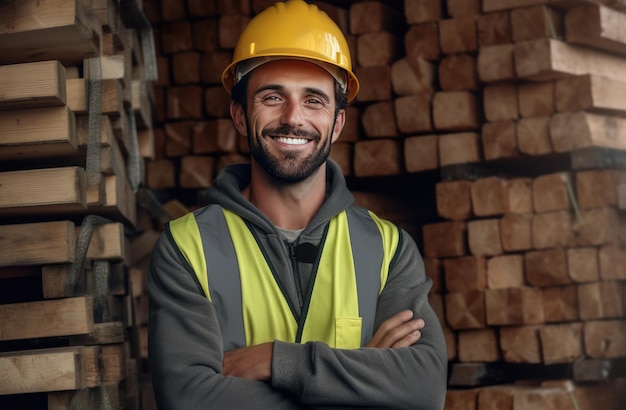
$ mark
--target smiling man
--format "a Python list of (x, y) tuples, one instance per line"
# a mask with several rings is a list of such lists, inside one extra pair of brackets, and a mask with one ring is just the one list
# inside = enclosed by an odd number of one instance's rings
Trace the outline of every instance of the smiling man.
[(230, 112), (236, 129), (249, 140), (250, 164), (234, 164), (222, 170), (207, 193), (207, 206), (167, 224), (153, 252), (148, 286), (150, 291), (149, 348), (150, 368), (158, 405), (162, 409), (216, 408), (220, 409), (377, 408), (442, 409), (446, 390), (447, 353), (441, 326), (427, 299), (430, 286), (417, 245), (405, 231), (356, 205), (338, 166), (328, 159), (331, 148), (345, 126), (345, 107), (357, 95), (359, 83), (351, 68), (350, 55), (344, 35), (325, 13), (301, 0), (276, 3), (250, 21), (240, 38), (231, 64), (224, 70), (223, 85), (232, 94)]

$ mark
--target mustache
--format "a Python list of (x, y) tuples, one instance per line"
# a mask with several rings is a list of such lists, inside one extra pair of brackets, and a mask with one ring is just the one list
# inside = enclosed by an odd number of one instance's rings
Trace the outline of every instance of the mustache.
[(267, 128), (263, 129), (262, 134), (265, 138), (271, 135), (279, 135), (286, 136), (290, 135), (312, 139), (317, 140), (319, 139), (319, 133), (304, 129), (300, 128), (295, 128), (288, 125), (281, 125), (283, 126), (272, 128)]

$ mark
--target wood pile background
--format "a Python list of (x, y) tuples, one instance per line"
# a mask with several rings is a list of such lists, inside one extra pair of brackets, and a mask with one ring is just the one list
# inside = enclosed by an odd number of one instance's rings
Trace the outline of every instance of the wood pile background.
[[(348, 110), (348, 124), (330, 156), (340, 164), (359, 202), (402, 225), (415, 236), (425, 257), (426, 270), (436, 284), (430, 297), (446, 330), (450, 363), (447, 409), (622, 409), (626, 404), (623, 388), (626, 374), (626, 257), (624, 219), (626, 204), (626, 76), (626, 7), (621, 1), (470, 0), (338, 1), (315, 2), (347, 32), (362, 90)], [(167, 198), (178, 198), (191, 208), (202, 205), (202, 194), (223, 165), (246, 158), (247, 146), (231, 125), (228, 113), (228, 97), (218, 82), (222, 69), (227, 65), (239, 33), (250, 17), (274, 1), (150, 0), (145, 9), (155, 29), (159, 53), (159, 80), (156, 87), (155, 161), (148, 163), (147, 185)]]
[(153, 119), (154, 103), (152, 88), (157, 76), (153, 32), (140, 4), (131, 1), (91, 0), (14, 0), (0, 2), (0, 249), (0, 409), (139, 409), (152, 398), (145, 363), (147, 308), (145, 273), (156, 222), (162, 207), (143, 188), (145, 161), (154, 157)]
[[(625, 409), (626, 403), (626, 110), (626, 6), (622, 0), (416, 0), (370, 1), (329, 0), (316, 3), (347, 33), (362, 91), (348, 110), (348, 124), (330, 156), (339, 163), (359, 203), (400, 224), (415, 237), (424, 256), (427, 274), (435, 280), (431, 298), (446, 332), (450, 365), (446, 410)], [(100, 0), (14, 0), (0, 3), (0, 276), (0, 408), (74, 408), (79, 402), (91, 408), (154, 408), (146, 360), (147, 299), (144, 282), (151, 248), (164, 221), (203, 205), (202, 195), (223, 165), (247, 160), (246, 141), (236, 133), (228, 115), (228, 97), (219, 80), (242, 28), (254, 14), (273, 4), (273, 0), (146, 0), (137, 3)], [(150, 39), (155, 41), (156, 56), (150, 56)]]

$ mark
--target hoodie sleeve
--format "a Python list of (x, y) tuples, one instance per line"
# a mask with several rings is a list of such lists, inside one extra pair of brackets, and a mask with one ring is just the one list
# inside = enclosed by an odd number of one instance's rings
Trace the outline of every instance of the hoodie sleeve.
[(167, 236), (162, 234), (153, 251), (148, 282), (150, 302), (149, 333), (149, 365), (158, 409), (206, 409), (211, 408), (262, 409), (294, 409), (305, 408), (292, 399), (286, 391), (275, 389), (267, 383), (221, 375), (223, 355), (222, 338), (214, 307), (202, 293), (194, 278), (183, 266)]
[(393, 349), (367, 348), (352, 350), (333, 349), (324, 343), (312, 342), (302, 345), (275, 341), (272, 368), (272, 386), (287, 392), (295, 397), (302, 403), (317, 408), (337, 408), (360, 407), (411, 409), (443, 409), (447, 385), (447, 351), (440, 321), (427, 300), (432, 283), (425, 275), (423, 262), (414, 240), (402, 230), (402, 243), (392, 264), (387, 284), (379, 297), (376, 315), (376, 329), (385, 320), (403, 310), (412, 309), (416, 318), (424, 318), (425, 324), (420, 340), (410, 347)]

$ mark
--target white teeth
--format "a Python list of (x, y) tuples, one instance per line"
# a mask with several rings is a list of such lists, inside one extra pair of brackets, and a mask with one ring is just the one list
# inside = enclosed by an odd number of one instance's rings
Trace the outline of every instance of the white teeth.
[(286, 144), (293, 145), (302, 145), (307, 143), (308, 141), (307, 139), (299, 138), (294, 138), (276, 137), (275, 139), (279, 142)]

